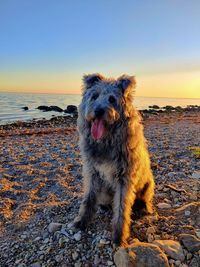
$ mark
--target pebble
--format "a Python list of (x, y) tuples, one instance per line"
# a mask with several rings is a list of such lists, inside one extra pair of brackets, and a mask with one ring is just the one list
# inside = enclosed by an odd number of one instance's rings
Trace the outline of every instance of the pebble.
[(200, 229), (197, 229), (196, 232), (197, 237), (200, 238)]
[(163, 203), (158, 203), (157, 205), (159, 209), (170, 209), (172, 207), (171, 204), (162, 202)]
[(107, 261), (107, 265), (110, 266), (114, 265), (113, 264), (113, 262), (111, 261)]
[(31, 263), (30, 267), (41, 267), (41, 264), (38, 262), (36, 262), (32, 264)]
[(37, 237), (32, 241), (36, 242), (42, 239), (40, 238), (42, 237), (37, 236), (39, 237)]
[(79, 255), (76, 251), (72, 253), (72, 256), (73, 260), (77, 260), (79, 257)]
[(191, 212), (187, 210), (185, 210), (185, 216), (190, 216)]
[(80, 241), (81, 239), (81, 233), (79, 232), (77, 233), (75, 233), (74, 236), (73, 236), (76, 241)]
[(104, 239), (100, 239), (99, 243), (102, 245), (106, 245), (110, 243), (110, 241)]
[(20, 236), (24, 241), (27, 237), (27, 235), (24, 235), (24, 234)]
[(193, 173), (192, 176), (193, 179), (200, 179), (200, 171), (197, 171)]
[(62, 226), (62, 224), (54, 222), (51, 222), (48, 226), (48, 231), (51, 233), (53, 233), (60, 230)]

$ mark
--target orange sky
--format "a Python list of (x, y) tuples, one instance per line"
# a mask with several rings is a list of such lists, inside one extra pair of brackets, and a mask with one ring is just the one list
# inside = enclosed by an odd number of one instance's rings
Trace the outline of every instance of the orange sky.
[[(80, 93), (82, 74), (64, 73), (46, 73), (14, 72), (12, 73), (6, 73), (0, 74), (0, 91), (13, 92), (47, 93), (79, 94)], [(200, 71), (192, 71), (190, 72), (183, 72), (165, 73), (144, 75), (140, 75), (136, 76), (137, 84), (136, 95), (139, 96), (162, 97), (193, 98), (200, 98)], [(122, 73), (115, 73), (108, 75), (111, 76), (118, 77)]]

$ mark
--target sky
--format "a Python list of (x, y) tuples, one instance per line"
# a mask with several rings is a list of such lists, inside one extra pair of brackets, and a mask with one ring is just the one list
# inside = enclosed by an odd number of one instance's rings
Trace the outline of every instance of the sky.
[(0, 2), (0, 91), (12, 92), (51, 93), (80, 93), (83, 74), (99, 72), (106, 76), (117, 78), (124, 73), (136, 76), (137, 83), (136, 96), (165, 97), (200, 98), (200, 0), (194, 0), (120, 0), (103, 0), (99, 1), (85, 0), (76, 0), (72, 1), (66, 0), (7, 0)]

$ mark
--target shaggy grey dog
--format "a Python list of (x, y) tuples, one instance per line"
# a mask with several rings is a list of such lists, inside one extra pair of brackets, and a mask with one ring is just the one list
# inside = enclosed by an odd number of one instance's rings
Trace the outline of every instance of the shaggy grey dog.
[(141, 122), (141, 118), (133, 105), (133, 96), (135, 85), (135, 79), (131, 76), (123, 75), (116, 80), (112, 79), (107, 79), (99, 74), (92, 74), (83, 77), (83, 96), (82, 101), (79, 107), (78, 128), (80, 139), (80, 145), (83, 162), (84, 190), (84, 195), (78, 216), (73, 223), (76, 228), (84, 229), (94, 213), (98, 204), (112, 204), (113, 210), (113, 242), (117, 245), (126, 245), (130, 232), (131, 215), (133, 206), (138, 200), (143, 203), (148, 213), (152, 213), (152, 200), (154, 193), (154, 181), (150, 166), (149, 156)]

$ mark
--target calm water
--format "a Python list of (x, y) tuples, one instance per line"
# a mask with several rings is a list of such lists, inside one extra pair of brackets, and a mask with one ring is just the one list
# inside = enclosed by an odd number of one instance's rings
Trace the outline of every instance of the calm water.
[[(29, 120), (35, 118), (50, 118), (54, 115), (61, 115), (57, 112), (43, 112), (36, 109), (39, 105), (45, 105), (49, 106), (52, 105), (56, 105), (64, 109), (65, 109), (68, 104), (77, 105), (80, 103), (81, 97), (80, 95), (72, 95), (50, 94), (39, 94), (17, 93), (0, 93), (0, 124), (4, 124), (19, 120), (24, 120), (22, 121)], [(165, 98), (159, 98), (139, 97), (135, 97), (135, 104), (138, 109), (146, 109), (149, 105), (153, 105), (155, 104), (162, 107), (167, 105), (187, 107), (185, 106), (190, 105), (200, 105), (200, 99), (187, 99)], [(22, 110), (22, 106), (28, 106), (30, 110), (26, 111)]]

